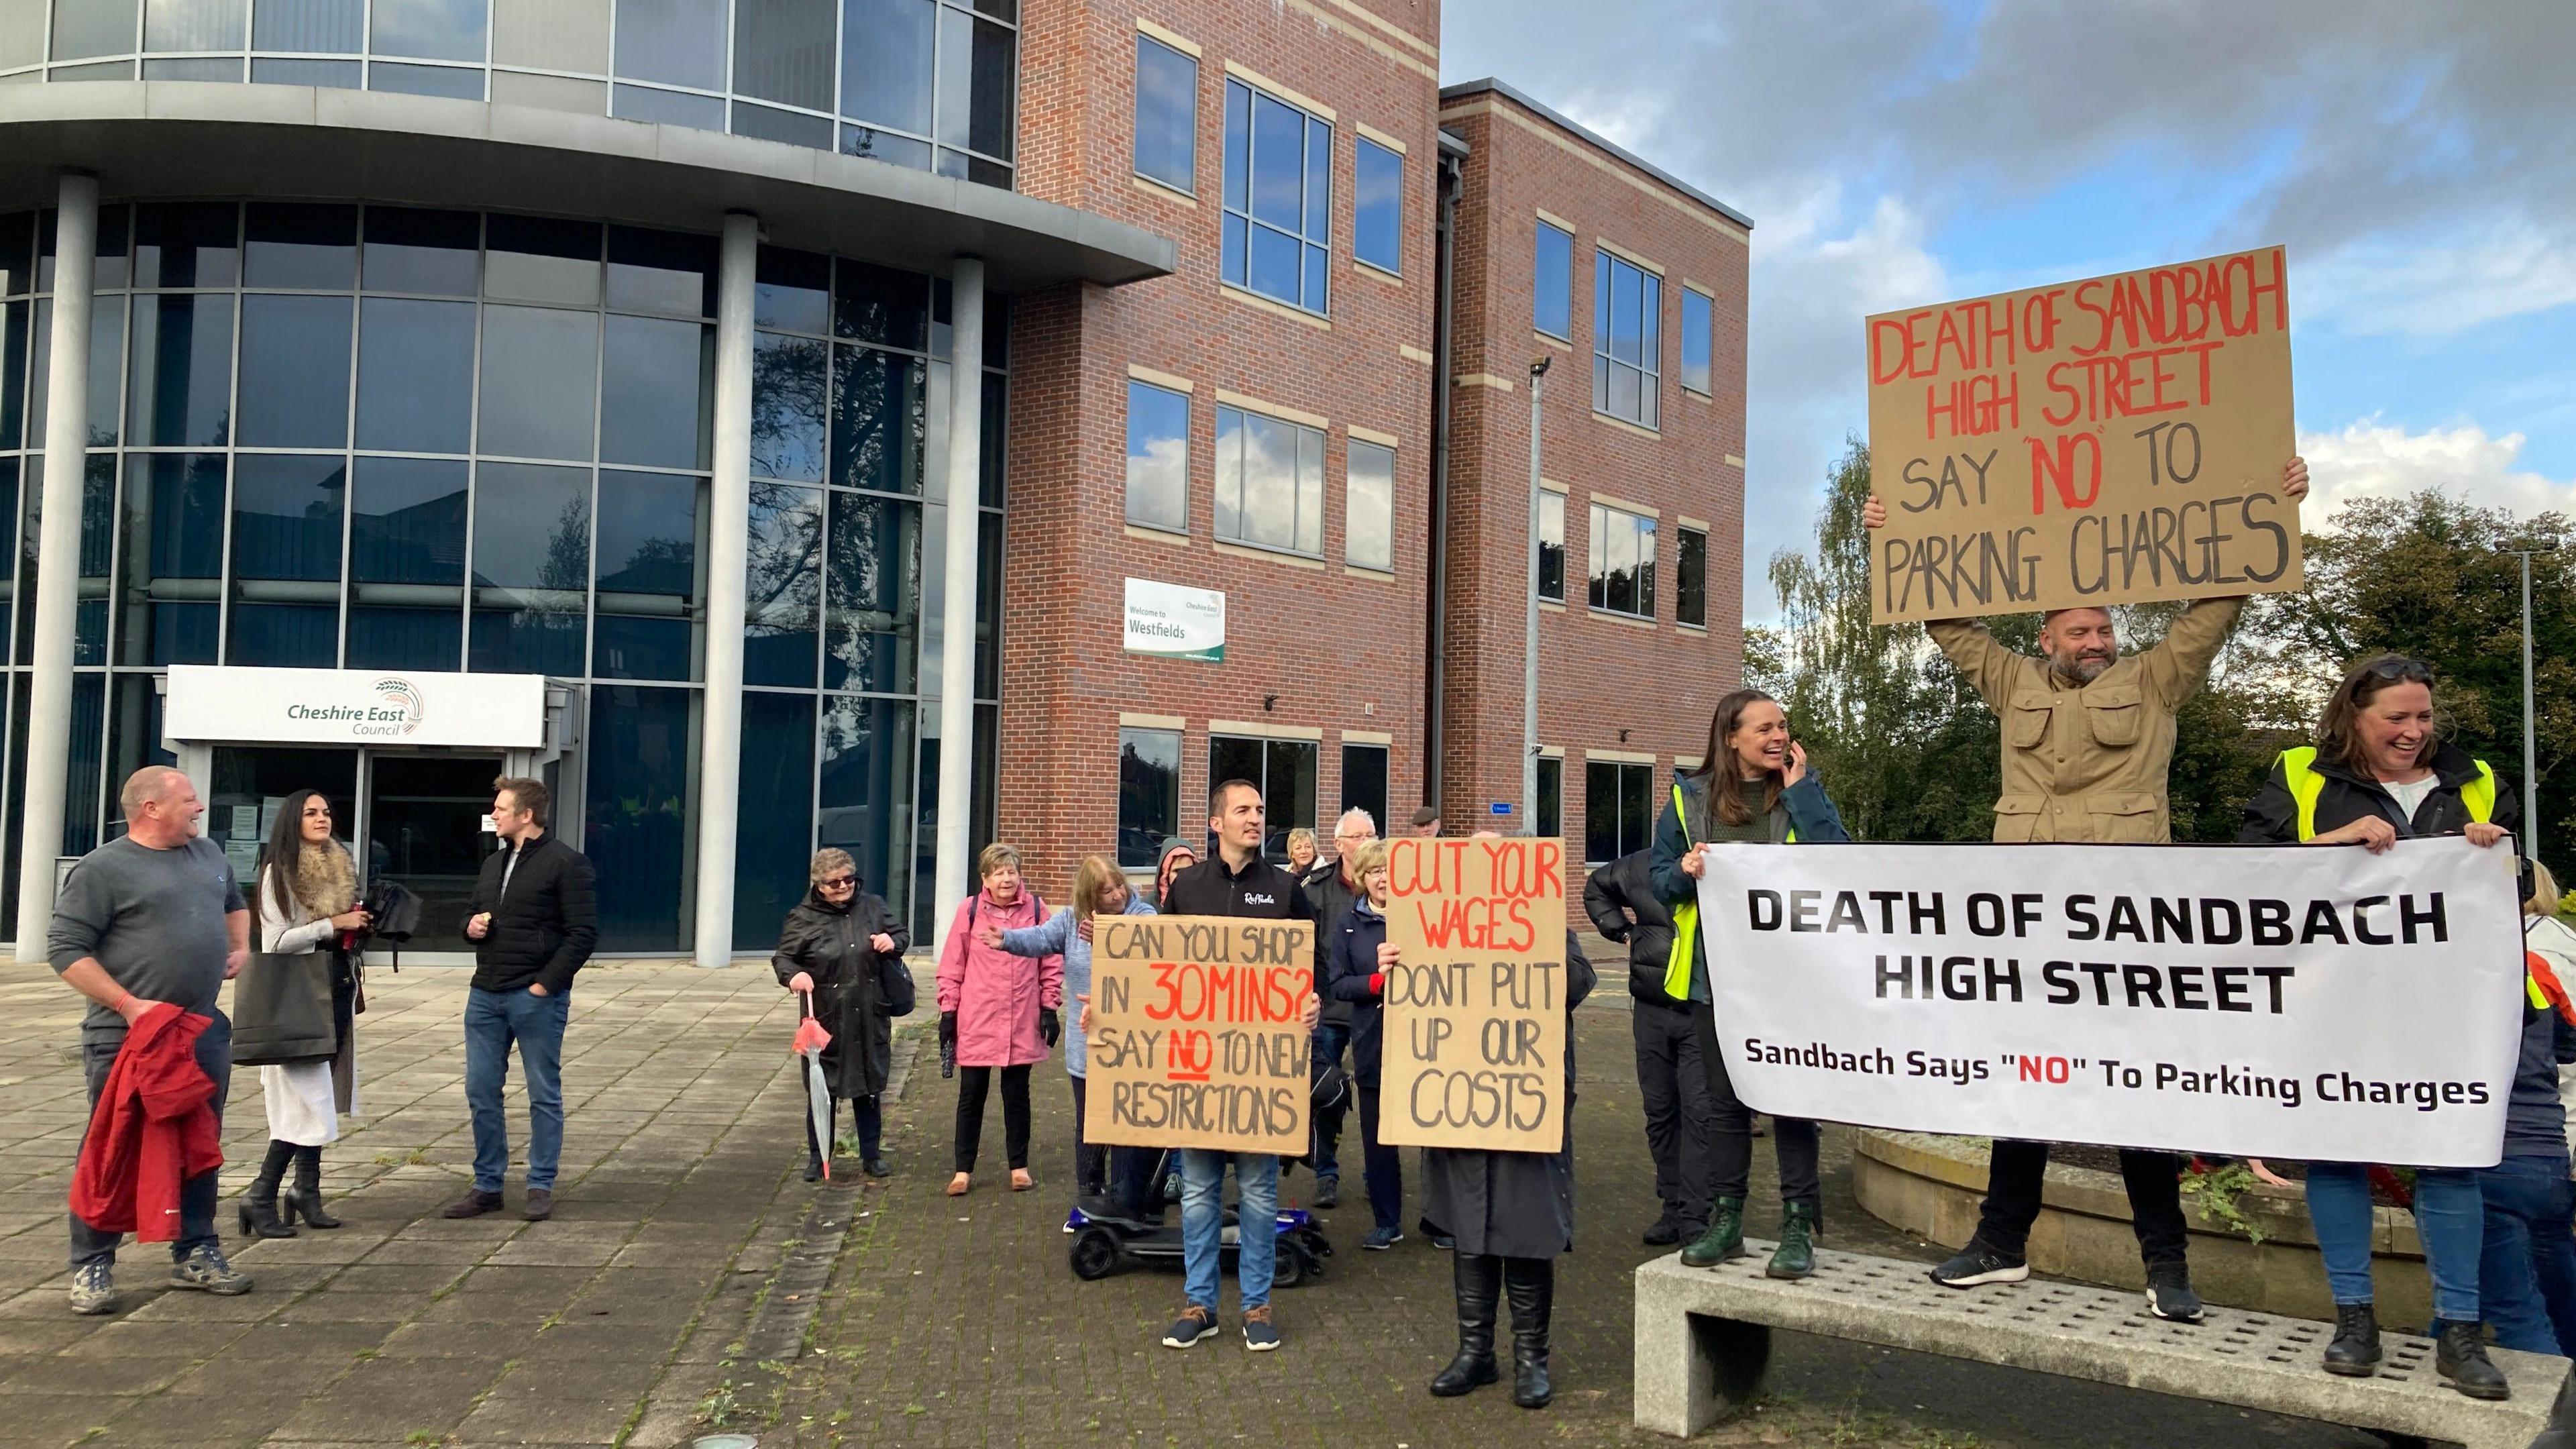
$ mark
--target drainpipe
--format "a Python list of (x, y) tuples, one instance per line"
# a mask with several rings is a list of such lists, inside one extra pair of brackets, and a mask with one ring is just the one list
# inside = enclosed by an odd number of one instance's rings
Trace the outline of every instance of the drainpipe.
[[(1453, 354), (1453, 308), (1457, 209), (1467, 144), (1445, 132), (1439, 132), (1435, 336), (1433, 340), (1434, 398), (1430, 516), (1430, 553), (1423, 796), (1425, 802), (1442, 809), (1445, 720), (1445, 638), (1448, 482)], [(1391, 820), (1381, 826), (1392, 837), (1395, 827)]]

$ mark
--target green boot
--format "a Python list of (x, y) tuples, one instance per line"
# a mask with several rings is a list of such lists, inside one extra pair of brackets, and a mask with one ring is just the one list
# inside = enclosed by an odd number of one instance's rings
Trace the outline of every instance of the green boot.
[(1681, 1250), (1680, 1260), (1686, 1267), (1709, 1267), (1747, 1255), (1743, 1243), (1743, 1198), (1722, 1198), (1715, 1200), (1710, 1226), (1705, 1233)]
[(1766, 1267), (1766, 1276), (1774, 1279), (1795, 1280), (1812, 1276), (1815, 1270), (1812, 1239), (1819, 1226), (1818, 1211), (1809, 1204), (1791, 1203), (1786, 1205), (1777, 1248)]

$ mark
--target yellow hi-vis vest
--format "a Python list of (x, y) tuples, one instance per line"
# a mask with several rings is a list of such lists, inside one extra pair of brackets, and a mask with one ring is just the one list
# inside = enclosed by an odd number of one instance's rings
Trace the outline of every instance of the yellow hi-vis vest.
[[(2313, 767), (2317, 752), (2312, 746), (2284, 750), (2278, 758), (2284, 781), (2297, 805), (2297, 834), (2302, 843), (2314, 838), (2316, 831), (2315, 813), (2327, 779)], [(2461, 801), (2476, 823), (2490, 822), (2499, 795), (2493, 767), (2483, 760), (2474, 760), (2478, 775), (2460, 786)], [(2551, 1002), (2536, 980), (2526, 974), (2526, 995), (2535, 1009), (2548, 1010)]]
[[(1697, 904), (1694, 898), (1671, 910), (1676, 929), (1663, 984), (1665, 994), (1677, 1001), (1688, 1003), (1693, 951), (1697, 943)], [(1672, 802), (1685, 839), (1685, 852), (1697, 847), (1692, 836), (1682, 789), (1677, 781), (1672, 788)], [(1787, 832), (1784, 843), (1795, 844), (1797, 839), (1794, 828)]]

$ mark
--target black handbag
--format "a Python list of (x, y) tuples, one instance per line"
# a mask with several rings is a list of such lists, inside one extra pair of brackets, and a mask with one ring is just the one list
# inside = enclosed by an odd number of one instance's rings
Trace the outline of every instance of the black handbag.
[(253, 953), (234, 983), (231, 1060), (237, 1065), (279, 1065), (329, 1059), (337, 1054), (338, 1038), (332, 1003), (332, 955), (327, 949), (293, 954)]
[(910, 1015), (917, 1006), (917, 988), (908, 966), (900, 955), (890, 954), (880, 957), (880, 987), (887, 1017), (898, 1018)]

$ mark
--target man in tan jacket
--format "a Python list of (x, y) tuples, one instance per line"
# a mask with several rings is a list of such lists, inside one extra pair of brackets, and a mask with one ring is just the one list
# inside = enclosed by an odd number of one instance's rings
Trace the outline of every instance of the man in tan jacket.
[[(2243, 610), (2243, 597), (2197, 600), (2174, 622), (2163, 641), (2141, 654), (2122, 657), (2112, 615), (2099, 607), (2050, 611), (2040, 632), (2040, 658), (2007, 650), (1976, 618), (1931, 621), (1926, 630), (2002, 721), (2001, 783), (1992, 837), (1998, 842), (2170, 843), (2169, 770), (2176, 739), (2176, 710), (2206, 683), (2211, 664)], [(2027, 1279), (2026, 1239), (2040, 1209), (2049, 1144), (1998, 1139), (1993, 1143), (1988, 1191), (1977, 1232), (1962, 1251), (1930, 1272), (1934, 1282), (1958, 1289)], [(2180, 1156), (2123, 1148), (2118, 1156), (2146, 1272), (2149, 1308), (2158, 1318), (2198, 1323), (2204, 1308), (2190, 1284), (2186, 1256), (2188, 1230), (2179, 1199)], [(2309, 490), (2305, 461), (2293, 456), (2283, 469), (2283, 492), (2295, 505)], [(1863, 507), (1865, 525), (1883, 527), (1886, 505), (1874, 496)]]

